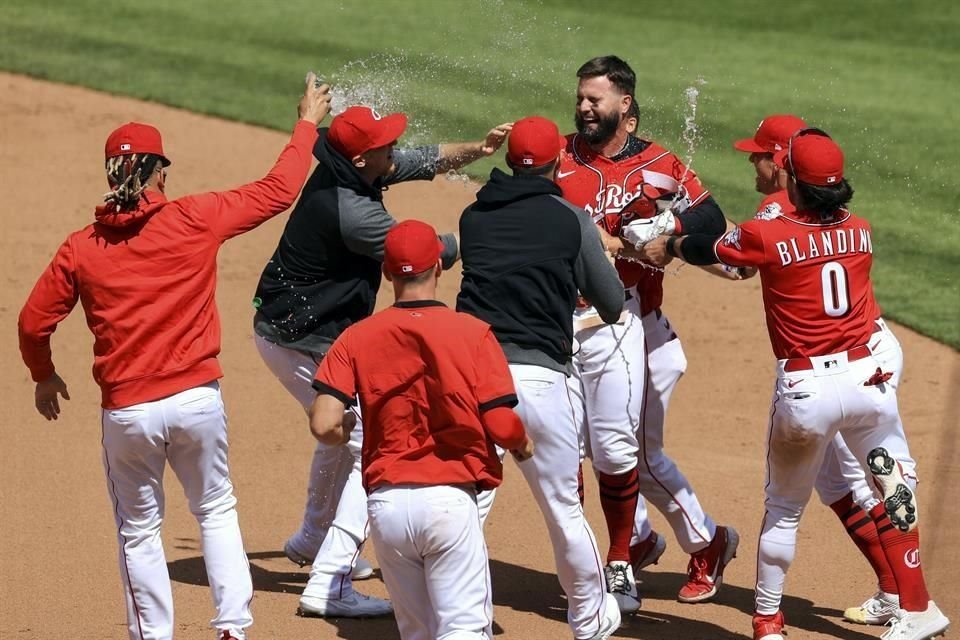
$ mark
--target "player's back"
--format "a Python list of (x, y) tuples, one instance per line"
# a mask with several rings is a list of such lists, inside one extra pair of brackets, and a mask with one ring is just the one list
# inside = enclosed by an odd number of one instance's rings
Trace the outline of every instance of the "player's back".
[[(428, 468), (438, 483), (489, 482), (493, 474), (499, 484), (499, 465), (494, 462), (492, 446), (481, 423), (479, 394), (489, 381), (483, 379), (487, 374), (484, 345), (498, 348), (489, 325), (469, 315), (456, 312), (434, 300), (398, 303), (352, 326), (342, 337), (350, 342), (363, 414), (365, 434), (363, 449), (365, 481), (370, 487), (385, 482), (419, 482)], [(335, 356), (336, 345), (327, 357)]]
[[(741, 226), (741, 242), (750, 242), (746, 236), (758, 233), (762, 243), (763, 263), (760, 268), (769, 334), (774, 352), (778, 358), (817, 356), (840, 352), (866, 343), (875, 329), (874, 322), (879, 314), (870, 279), (873, 249), (871, 228), (865, 220), (841, 209), (833, 220), (820, 221), (816, 216), (802, 213), (782, 215), (773, 220), (748, 222)], [(723, 241), (729, 243), (730, 233)]]

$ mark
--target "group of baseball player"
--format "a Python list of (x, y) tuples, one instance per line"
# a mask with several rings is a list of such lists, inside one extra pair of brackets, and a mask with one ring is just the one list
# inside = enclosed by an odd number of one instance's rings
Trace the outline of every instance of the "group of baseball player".
[[(102, 390), (103, 463), (116, 520), (130, 639), (173, 638), (173, 601), (160, 534), (164, 508), (162, 476), (169, 460), (200, 526), (218, 640), (245, 640), (253, 591), (227, 465), (227, 424), (219, 387), (219, 320), (214, 300), (219, 245), (295, 205), (254, 293), (253, 338), (264, 363), (303, 408), (315, 441), (303, 521), (283, 547), (287, 559), (312, 569), (299, 604), (302, 615), (351, 618), (394, 614), (403, 640), (492, 640), (493, 608), (484, 522), (492, 510), (506, 452), (514, 458), (547, 524), (573, 639), (606, 640), (641, 603), (636, 574), (661, 559), (667, 540), (650, 527), (646, 500), (662, 513), (689, 561), (678, 600), (693, 604), (715, 598), (740, 541), (736, 529), (715, 523), (664, 446), (666, 407), (687, 363), (677, 333), (663, 312), (663, 267), (678, 258), (733, 282), (759, 274), (776, 375), (768, 427), (766, 497), (757, 561), (753, 640), (784, 640), (781, 601), (801, 515), (814, 487), (877, 573), (877, 593), (843, 614), (850, 622), (888, 626), (884, 640), (923, 640), (943, 634), (950, 623), (927, 594), (920, 560), (916, 474), (896, 404), (904, 356), (873, 295), (870, 274), (873, 248), (870, 224), (846, 208), (852, 197), (841, 149), (829, 134), (791, 115), (765, 117), (753, 137), (735, 143), (756, 168), (756, 189), (765, 196), (753, 218), (734, 226), (693, 171), (668, 150), (637, 136), (636, 75), (623, 59), (607, 56), (591, 59), (577, 70), (576, 132), (563, 137), (554, 123), (537, 115), (496, 126), (481, 141), (397, 148), (407, 117), (352, 105), (318, 130), (330, 107), (329, 87), (309, 74), (292, 137), (266, 178), (230, 191), (166, 199), (167, 158), (157, 129), (131, 122), (110, 133), (104, 152), (109, 190), (91, 225), (69, 236), (37, 283), (20, 315), (20, 350), (36, 385), (36, 408), (46, 419), (57, 419), (68, 390), (51, 361), (50, 336), (79, 300), (95, 340), (94, 376)], [(458, 233), (442, 233), (419, 220), (396, 221), (384, 207), (383, 192), (391, 184), (435, 176), (496, 153), (505, 142), (507, 172), (496, 168), (460, 217)], [(583, 510), (583, 461), (592, 463), (610, 543), (603, 557)], [(390, 601), (356, 592), (352, 582), (374, 575), (359, 553), (371, 537)], [(464, 271), (455, 310), (437, 300), (438, 279), (459, 260)], [(382, 279), (393, 287), (394, 305), (373, 313)]]

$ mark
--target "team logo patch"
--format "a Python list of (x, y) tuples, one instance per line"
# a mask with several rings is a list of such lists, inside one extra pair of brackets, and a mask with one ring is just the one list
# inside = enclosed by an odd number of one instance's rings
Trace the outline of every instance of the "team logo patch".
[(918, 568), (920, 565), (920, 553), (918, 548), (914, 548), (906, 551), (904, 555), (904, 562), (909, 568), (914, 569)]
[(755, 219), (760, 220), (771, 220), (782, 215), (782, 208), (779, 203), (773, 202), (765, 206), (755, 214)]
[(723, 244), (727, 246), (734, 246), (737, 250), (741, 250), (740, 239), (740, 235), (741, 231), (739, 226), (738, 226), (723, 237)]

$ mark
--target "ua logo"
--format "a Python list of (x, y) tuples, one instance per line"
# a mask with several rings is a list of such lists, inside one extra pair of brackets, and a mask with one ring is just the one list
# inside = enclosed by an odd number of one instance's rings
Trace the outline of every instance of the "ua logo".
[(920, 554), (918, 548), (914, 548), (906, 551), (904, 555), (904, 562), (909, 568), (914, 569), (918, 568), (920, 565)]

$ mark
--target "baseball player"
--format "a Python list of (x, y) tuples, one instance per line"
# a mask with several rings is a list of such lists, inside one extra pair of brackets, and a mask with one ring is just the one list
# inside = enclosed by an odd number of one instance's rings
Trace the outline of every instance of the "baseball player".
[(879, 314), (870, 279), (873, 245), (870, 224), (846, 210), (853, 191), (844, 177), (843, 153), (837, 144), (819, 129), (802, 129), (773, 160), (788, 174), (787, 191), (794, 208), (770, 220), (749, 220), (717, 240), (701, 234), (667, 240), (667, 253), (698, 265), (720, 261), (732, 267), (754, 267), (760, 271), (768, 329), (778, 366), (768, 436), (766, 507), (759, 547), (754, 626), (754, 640), (783, 640), (784, 617), (779, 609), (787, 569), (794, 557), (798, 523), (818, 476), (828, 446), (839, 431), (855, 457), (868, 467), (881, 499), (870, 511), (896, 584), (900, 608), (889, 622), (891, 628), (882, 636), (884, 640), (924, 640), (942, 634), (950, 623), (927, 594), (920, 560), (918, 508), (914, 490), (898, 460), (908, 454), (898, 413), (894, 379), (903, 356), (891, 333), (876, 320)]
[(636, 76), (628, 64), (613, 55), (588, 60), (577, 72), (579, 80), (575, 118), (577, 132), (569, 136), (556, 178), (565, 199), (584, 209), (605, 233), (609, 249), (623, 256), (615, 264), (625, 287), (625, 314), (614, 324), (600, 327), (595, 310), (585, 305), (576, 311), (575, 324), (581, 348), (575, 359), (577, 378), (585, 397), (590, 454), (599, 480), (601, 501), (610, 537), (606, 570), (608, 586), (626, 612), (636, 608), (635, 572), (657, 561), (664, 551), (665, 540), (650, 528), (639, 492), (665, 515), (684, 551), (689, 554), (688, 579), (677, 596), (683, 602), (700, 602), (712, 598), (720, 587), (725, 566), (734, 557), (739, 539), (735, 529), (717, 526), (702, 508), (691, 485), (663, 450), (664, 417), (671, 393), (687, 364), (676, 332), (661, 310), (663, 273), (624, 258), (628, 252), (620, 234), (628, 236), (631, 243), (638, 242), (652, 216), (665, 207), (677, 212), (675, 232), (711, 232), (718, 236), (727, 228), (724, 215), (697, 177), (675, 155), (656, 144), (630, 135)]
[(163, 474), (167, 461), (179, 479), (201, 531), (201, 544), (216, 614), (211, 622), (219, 640), (243, 640), (251, 621), (250, 604), (253, 594), (250, 572), (242, 541), (227, 462), (227, 425), (219, 385), (220, 326), (215, 301), (216, 259), (223, 242), (252, 229), (291, 206), (307, 177), (317, 126), (329, 110), (328, 86), (316, 87), (311, 73), (299, 106), (299, 119), (289, 143), (265, 178), (230, 191), (205, 193), (169, 200), (165, 197), (167, 159), (159, 131), (150, 125), (129, 122), (111, 133), (105, 145), (106, 170), (110, 191), (103, 206), (96, 207), (94, 223), (68, 237), (34, 287), (19, 317), (20, 350), (36, 384), (36, 408), (45, 418), (56, 420), (60, 412), (58, 394), (68, 400), (67, 387), (53, 365), (49, 337), (79, 300), (95, 340), (93, 373), (102, 393), (102, 443), (107, 485), (118, 528), (119, 556), (130, 640), (173, 639), (173, 599), (160, 533), (164, 512)]
[[(329, 129), (322, 129), (313, 153), (319, 162), (290, 218), (274, 253), (264, 269), (256, 290), (254, 328), (257, 349), (271, 371), (307, 412), (316, 396), (310, 385), (322, 356), (345, 328), (372, 314), (380, 284), (384, 236), (396, 222), (383, 205), (383, 189), (406, 180), (427, 179), (496, 152), (508, 133), (509, 123), (494, 128), (483, 141), (394, 149), (407, 124), (405, 114), (382, 115), (367, 106), (352, 106), (333, 119)], [(367, 525), (366, 497), (360, 477), (360, 444), (363, 430), (359, 424), (346, 447), (316, 446), (310, 472), (307, 502), (302, 526), (285, 544), (285, 554), (300, 565), (313, 562), (310, 578), (300, 600), (301, 613), (320, 616), (362, 617), (389, 614), (390, 602), (353, 591), (351, 573), (358, 560)], [(443, 266), (451, 267), (458, 255), (455, 235), (444, 234)], [(371, 576), (372, 568), (356, 566), (361, 575)]]
[[(844, 618), (854, 623), (881, 625), (886, 624), (899, 608), (896, 581), (883, 548), (884, 541), (877, 532), (877, 523), (868, 515), (878, 501), (867, 481), (863, 466), (859, 463), (838, 433), (828, 445), (815, 487), (822, 502), (833, 510), (843, 523), (845, 530), (872, 567), (878, 579), (878, 591), (859, 606), (845, 609)], [(774, 161), (774, 154), (786, 149), (791, 135), (808, 126), (802, 119), (791, 115), (772, 115), (762, 120), (753, 137), (735, 142), (733, 147), (748, 154), (756, 174), (756, 190), (765, 196), (754, 216), (756, 220), (769, 220), (797, 212), (787, 193), (787, 176)], [(893, 364), (894, 378), (887, 382), (894, 388), (899, 388), (899, 377), (902, 370), (902, 351), (897, 340), (879, 315), (876, 321), (892, 343), (896, 343), (897, 360)], [(906, 449), (897, 458), (903, 474), (913, 491), (917, 487), (916, 464)], [(739, 267), (737, 271), (748, 277), (756, 274), (756, 268)], [(902, 424), (898, 419), (896, 426), (906, 442)]]
[(534, 448), (512, 407), (518, 403), (507, 362), (488, 324), (451, 310), (435, 299), (443, 246), (431, 225), (411, 219), (394, 226), (385, 238), (383, 274), (394, 285), (395, 305), (353, 325), (340, 335), (321, 363), (314, 386), (318, 393), (310, 415), (313, 435), (330, 447), (347, 443), (354, 419), (344, 424), (344, 410), (359, 401), (366, 423), (363, 441), (363, 485), (370, 494), (368, 509), (372, 536), (385, 581), (395, 607), (400, 636), (405, 640), (492, 640), (492, 602), (488, 559), (477, 510), (476, 491), (495, 488), (502, 481), (502, 467), (493, 443), (514, 451), (518, 460), (529, 460)]
[[(577, 493), (583, 431), (583, 399), (566, 385), (572, 371), (571, 352), (574, 339), (570, 320), (579, 291), (593, 302), (602, 320), (617, 321), (623, 305), (623, 286), (604, 252), (597, 229), (581, 211), (563, 200), (554, 180), (564, 140), (553, 122), (536, 116), (517, 121), (509, 137), (507, 159), (512, 175), (496, 169), (460, 218), (463, 277), (456, 307), (490, 324), (507, 357), (519, 400), (517, 411), (537, 447), (537, 456), (519, 466), (544, 517), (553, 546), (558, 577), (568, 601), (568, 620), (575, 639), (605, 640), (619, 627), (621, 619), (617, 601), (607, 594), (595, 539), (583, 512)], [(548, 234), (530, 235), (530, 229), (550, 229)]]

